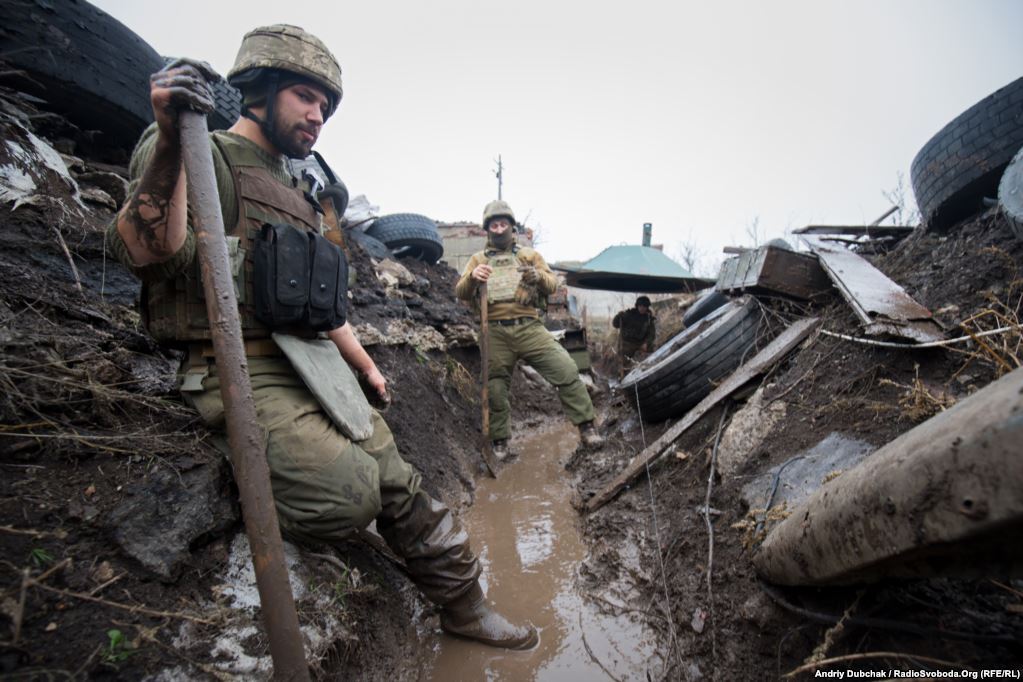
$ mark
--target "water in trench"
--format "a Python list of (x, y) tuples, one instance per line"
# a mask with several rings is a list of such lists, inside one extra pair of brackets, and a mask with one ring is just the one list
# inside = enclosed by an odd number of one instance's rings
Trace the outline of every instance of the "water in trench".
[(570, 504), (572, 488), (563, 463), (579, 443), (575, 427), (560, 421), (540, 427), (523, 440), (513, 442), (520, 458), (502, 467), (498, 480), (486, 479), (479, 483), (475, 505), (461, 516), (483, 565), (482, 583), (489, 598), (513, 621), (531, 621), (540, 631), (540, 644), (531, 651), (509, 652), (438, 634), (435, 659), (424, 668), (422, 679), (448, 682), (490, 680), (563, 682), (572, 680), (647, 679), (648, 672), (657, 680), (663, 664), (656, 650), (656, 637), (628, 616), (604, 615), (576, 589), (576, 570), (587, 554), (579, 529), (579, 514)]

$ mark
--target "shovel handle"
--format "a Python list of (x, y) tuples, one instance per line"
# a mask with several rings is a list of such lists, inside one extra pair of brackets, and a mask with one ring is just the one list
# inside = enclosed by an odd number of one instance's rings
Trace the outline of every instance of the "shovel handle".
[(488, 300), (487, 283), (483, 282), (479, 287), (480, 325), (480, 338), (479, 343), (481, 358), (481, 423), (482, 449), (484, 461), (492, 477), (497, 478), (497, 469), (491, 448), (489, 414), (489, 341)]

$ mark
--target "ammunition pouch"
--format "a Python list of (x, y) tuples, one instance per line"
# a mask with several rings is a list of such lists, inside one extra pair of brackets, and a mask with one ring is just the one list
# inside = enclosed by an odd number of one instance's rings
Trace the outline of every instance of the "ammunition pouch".
[(301, 230), (285, 223), (272, 225), (268, 223), (263, 225), (254, 245), (254, 299), (256, 320), (273, 330), (298, 327), (318, 331), (328, 331), (344, 325), (348, 275), (347, 262), (341, 249), (317, 233)]

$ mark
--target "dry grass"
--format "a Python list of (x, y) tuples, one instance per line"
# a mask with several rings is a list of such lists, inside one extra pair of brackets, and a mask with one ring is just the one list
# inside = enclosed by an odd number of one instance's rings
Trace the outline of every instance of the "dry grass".
[(749, 509), (743, 519), (731, 524), (730, 528), (742, 532), (741, 542), (744, 549), (750, 551), (762, 543), (768, 533), (768, 525), (777, 523), (787, 518), (793, 512), (788, 507), (788, 503), (784, 501), (770, 509), (754, 508)]
[(929, 386), (919, 378), (919, 364), (914, 364), (915, 377), (912, 383), (907, 385), (888, 379), (881, 379), (878, 384), (896, 387), (903, 391), (899, 398), (899, 405), (904, 416), (915, 422), (922, 421), (954, 405), (956, 400), (949, 392), (942, 388)]
[(479, 402), (479, 387), (477, 379), (467, 370), (465, 366), (450, 356), (447, 356), (444, 365), (446, 382), (452, 386), (462, 399), (471, 404), (475, 404)]
[[(984, 292), (988, 305), (972, 314), (960, 323), (961, 331), (973, 339), (970, 348), (962, 349), (949, 347), (950, 351), (963, 355), (966, 359), (954, 376), (958, 375), (974, 362), (992, 365), (999, 377), (1023, 365), (1023, 284), (1023, 280), (1018, 277), (1006, 283), (1004, 290)], [(980, 253), (1003, 262), (1008, 272), (1019, 272), (1014, 259), (1002, 249), (988, 246)], [(1005, 333), (980, 338), (980, 333), (1003, 327), (1011, 327)]]

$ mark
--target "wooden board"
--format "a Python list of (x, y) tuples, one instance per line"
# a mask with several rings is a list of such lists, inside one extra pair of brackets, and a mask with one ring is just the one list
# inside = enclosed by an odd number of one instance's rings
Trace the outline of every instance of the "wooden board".
[(830, 280), (814, 256), (766, 245), (757, 249), (747, 251), (723, 261), (715, 287), (719, 291), (734, 294), (745, 292), (757, 294), (779, 294), (805, 300), (810, 300), (829, 293), (832, 288)]
[(715, 406), (749, 381), (775, 364), (812, 332), (818, 323), (819, 318), (805, 318), (794, 323), (749, 361), (741, 366), (657, 440), (636, 456), (625, 469), (605, 488), (586, 503), (586, 511), (594, 511), (612, 499), (641, 472), (651, 463), (673, 442)]
[(862, 235), (870, 237), (891, 236), (900, 238), (908, 235), (916, 228), (909, 226), (842, 226), (810, 225), (792, 231), (793, 234), (802, 235), (836, 234), (851, 235)]
[(897, 284), (860, 256), (841, 247), (831, 245), (816, 237), (802, 236), (801, 238), (817, 256), (823, 268), (865, 326), (865, 332), (869, 335), (890, 335), (924, 343), (943, 339), (944, 335), (941, 328), (933, 318), (929, 310), (915, 301)]

